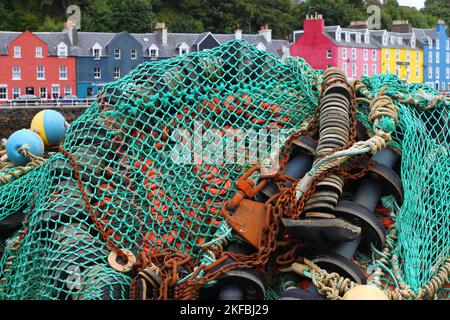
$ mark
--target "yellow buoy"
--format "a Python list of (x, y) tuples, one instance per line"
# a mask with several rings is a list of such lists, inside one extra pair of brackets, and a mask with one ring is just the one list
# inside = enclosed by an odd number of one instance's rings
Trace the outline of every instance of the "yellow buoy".
[(343, 298), (345, 300), (389, 300), (389, 299), (385, 293), (380, 289), (374, 286), (368, 285), (358, 285), (347, 291)]

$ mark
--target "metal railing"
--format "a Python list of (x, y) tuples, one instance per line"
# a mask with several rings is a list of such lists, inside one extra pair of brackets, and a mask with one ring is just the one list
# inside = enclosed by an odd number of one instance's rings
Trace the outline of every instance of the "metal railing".
[(49, 100), (44, 99), (40, 100), (12, 100), (8, 101), (0, 102), (0, 108), (18, 108), (22, 107), (27, 108), (47, 108), (56, 107), (60, 108), (67, 107), (89, 107), (94, 100), (95, 99), (85, 99), (63, 100)]

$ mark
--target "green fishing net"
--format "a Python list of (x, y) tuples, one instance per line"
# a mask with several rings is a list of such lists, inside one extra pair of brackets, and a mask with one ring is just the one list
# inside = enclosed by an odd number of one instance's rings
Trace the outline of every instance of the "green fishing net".
[[(202, 248), (230, 230), (219, 212), (224, 202), (230, 199), (236, 190), (234, 183), (246, 170), (273, 152), (288, 134), (297, 130), (310, 121), (316, 108), (320, 90), (321, 75), (301, 59), (290, 58), (283, 62), (243, 41), (232, 41), (213, 49), (140, 65), (123, 78), (103, 87), (88, 110), (70, 125), (62, 148), (68, 153), (56, 152), (46, 162), (22, 177), (0, 186), (0, 221), (19, 213), (26, 215), (22, 230), (9, 238), (0, 265), (0, 299), (129, 299), (131, 276), (113, 270), (108, 263), (109, 247), (93, 218), (100, 223), (108, 237), (116, 246), (133, 252), (158, 253), (164, 248), (173, 248), (190, 254), (201, 263)], [(398, 125), (395, 131), (392, 146), (402, 151), (401, 175), (406, 198), (397, 218), (398, 242), (396, 249), (405, 282), (417, 289), (429, 280), (448, 254), (449, 242), (449, 188), (450, 168), (448, 150), (448, 101), (436, 100), (440, 93), (424, 86), (404, 84), (390, 74), (361, 79), (368, 88), (356, 94), (370, 99), (384, 86), (400, 108)], [(370, 133), (372, 126), (367, 119), (368, 105), (359, 101), (357, 117)]]

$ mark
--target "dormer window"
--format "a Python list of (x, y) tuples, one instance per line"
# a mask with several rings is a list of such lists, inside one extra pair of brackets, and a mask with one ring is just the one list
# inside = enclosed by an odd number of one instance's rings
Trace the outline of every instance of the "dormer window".
[(398, 37), (397, 40), (398, 45), (401, 45), (402, 43), (402, 37)]
[(256, 47), (260, 50), (265, 51), (267, 49), (265, 45), (262, 43), (260, 41)]
[(158, 58), (159, 56), (159, 49), (157, 45), (153, 44), (149, 47), (148, 51), (149, 49), (149, 55), (150, 59), (154, 60)]
[(416, 39), (414, 35), (413, 35), (411, 39), (411, 47), (414, 48), (416, 47)]
[(390, 37), (390, 42), (393, 46), (395, 43), (395, 38), (394, 37)]
[(369, 44), (370, 40), (370, 34), (369, 30), (366, 30), (364, 37), (364, 42), (367, 44)]
[(382, 37), (382, 42), (384, 46), (387, 46), (388, 42), (388, 37), (386, 33), (384, 33)]
[(94, 59), (100, 59), (100, 58), (102, 54), (102, 47), (97, 43), (95, 43), (92, 48), (92, 52)]
[(433, 47), (433, 42), (431, 38), (429, 36), (428, 38), (428, 43), (431, 49), (432, 45)]
[(349, 32), (345, 32), (345, 40), (346, 42), (350, 42), (350, 33)]
[(184, 54), (189, 53), (189, 46), (184, 42), (180, 43), (182, 44), (177, 44), (176, 49), (178, 50), (178, 54), (180, 55)]
[(356, 35), (356, 41), (357, 43), (361, 43), (361, 35), (362, 34), (358, 33)]
[(68, 55), (68, 46), (64, 43), (62, 42), (58, 44), (57, 51), (57, 55), (60, 57), (67, 57)]
[(341, 41), (341, 28), (338, 26), (337, 30), (336, 28), (336, 33), (335, 35), (336, 41)]

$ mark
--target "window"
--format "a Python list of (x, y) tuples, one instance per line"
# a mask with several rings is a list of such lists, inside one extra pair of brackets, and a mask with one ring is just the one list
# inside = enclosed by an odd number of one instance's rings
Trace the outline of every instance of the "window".
[(342, 64), (342, 69), (343, 73), (347, 76), (347, 64), (345, 63)]
[(327, 51), (327, 59), (331, 59), (332, 55), (332, 51), (333, 50), (329, 49)]
[(386, 34), (384, 34), (382, 38), (383, 45), (386, 46), (388, 43), (388, 38)]
[(35, 49), (35, 57), (38, 58), (43, 58), (42, 47), (38, 46)]
[(396, 50), (396, 61), (399, 61), (400, 59), (400, 52), (397, 48)]
[(58, 85), (52, 85), (52, 96), (54, 99), (58, 99), (60, 95), (60, 86)]
[(433, 76), (432, 67), (429, 67), (428, 70), (428, 77), (430, 80)]
[(416, 73), (416, 78), (419, 78), (420, 76), (420, 69), (417, 65), (416, 67), (416, 71), (415, 75)]
[(446, 69), (446, 78), (447, 80), (450, 79), (450, 69), (448, 66)]
[(435, 70), (436, 79), (439, 79), (440, 77), (439, 70), (438, 66)]
[(390, 66), (387, 64), (385, 67), (385, 71), (386, 73), (390, 73)]
[(17, 87), (13, 88), (13, 99), (17, 99), (20, 95), (20, 87)]
[(446, 52), (446, 63), (449, 64), (450, 64), (450, 52)]
[(58, 44), (57, 49), (57, 55), (60, 57), (67, 57), (68, 55), (68, 46), (64, 43), (62, 42)]
[(99, 67), (94, 67), (94, 78), (96, 79), (100, 79), (101, 77), (101, 68)]
[(47, 88), (45, 87), (40, 87), (40, 97), (43, 98), (47, 98)]
[(345, 40), (346, 42), (350, 42), (350, 33), (349, 32), (345, 32)]
[(21, 47), (19, 46), (14, 46), (14, 58), (21, 58)]
[(406, 69), (406, 78), (408, 79), (410, 76), (410, 69), (409, 65)]
[(188, 49), (184, 49), (180, 48), (180, 55), (182, 55), (188, 53)]
[(158, 55), (158, 51), (155, 49), (151, 49), (150, 52), (150, 58), (152, 59), (156, 59)]
[(377, 73), (377, 68), (376, 64), (372, 64), (372, 75), (378, 74)]
[(368, 59), (368, 50), (366, 49), (364, 49), (364, 61), (367, 61)]
[(395, 43), (395, 38), (394, 37), (390, 37), (390, 41), (393, 46)]
[(433, 58), (432, 53), (432, 51), (429, 51), (428, 54), (428, 62), (431, 63), (432, 63), (433, 59), (432, 56)]
[(131, 59), (133, 59), (133, 60), (137, 59), (137, 51), (136, 49), (132, 49), (131, 52)]
[(101, 49), (95, 48), (94, 47), (93, 52), (94, 59), (98, 59), (96, 60), (100, 59), (101, 53)]
[(386, 60), (389, 60), (390, 58), (390, 50), (388, 49), (386, 49), (386, 53), (385, 56)]
[(121, 59), (121, 50), (119, 49), (115, 49), (114, 55), (115, 59)]
[(20, 66), (13, 66), (12, 69), (12, 79), (15, 80), (20, 80), (21, 78), (21, 70)]
[(450, 50), (450, 41), (448, 40), (446, 40), (446, 50)]
[(396, 74), (398, 78), (400, 75), (400, 66), (397, 65), (396, 68)]
[(116, 79), (120, 78), (120, 69), (119, 67), (115, 67), (114, 70), (114, 78)]
[(0, 88), (0, 100), (6, 100), (8, 99), (7, 90), (8, 90), (7, 86), (3, 85), (1, 85)]
[(419, 62), (420, 60), (420, 52), (418, 51), (416, 51), (416, 62)]
[(436, 48), (438, 49), (440, 46), (440, 40), (438, 39), (436, 39)]
[(377, 60), (377, 51), (376, 50), (372, 50), (372, 60), (375, 61)]
[(410, 50), (407, 50), (406, 54), (406, 58), (407, 60), (405, 61), (410, 61), (410, 52), (411, 54)]
[(436, 51), (436, 61), (435, 59), (436, 64), (440, 63), (440, 55), (439, 51)]
[(414, 48), (416, 47), (416, 39), (417, 38), (413, 37), (411, 39), (411, 47)]
[(364, 71), (363, 75), (365, 76), (368, 76), (368, 65), (366, 64), (364, 64), (363, 73)]
[(38, 66), (37, 69), (37, 80), (44, 80), (45, 78), (45, 67), (43, 66)]
[(347, 59), (347, 48), (342, 48), (342, 59)]
[(356, 42), (359, 43), (361, 42), (361, 35), (362, 34), (358, 33), (356, 35)]
[(364, 40), (366, 44), (369, 44), (370, 40), (369, 42), (370, 38), (370, 34), (369, 30), (366, 30), (364, 37)]
[(450, 91), (450, 81), (448, 84), (448, 91)]
[(67, 67), (65, 66), (60, 66), (59, 71), (59, 79), (62, 80), (67, 80)]
[(352, 66), (352, 77), (354, 77), (355, 79), (357, 72), (357, 70), (356, 63), (353, 63)]
[(338, 29), (336, 29), (336, 41), (341, 41), (341, 30), (338, 26)]
[(402, 45), (403, 40), (402, 37), (398, 37), (397, 39), (397, 43), (398, 45)]
[(356, 60), (356, 48), (352, 48), (352, 59), (355, 60)]
[(64, 89), (64, 94), (65, 96), (69, 96), (72, 95), (72, 90), (71, 86), (66, 86)]

